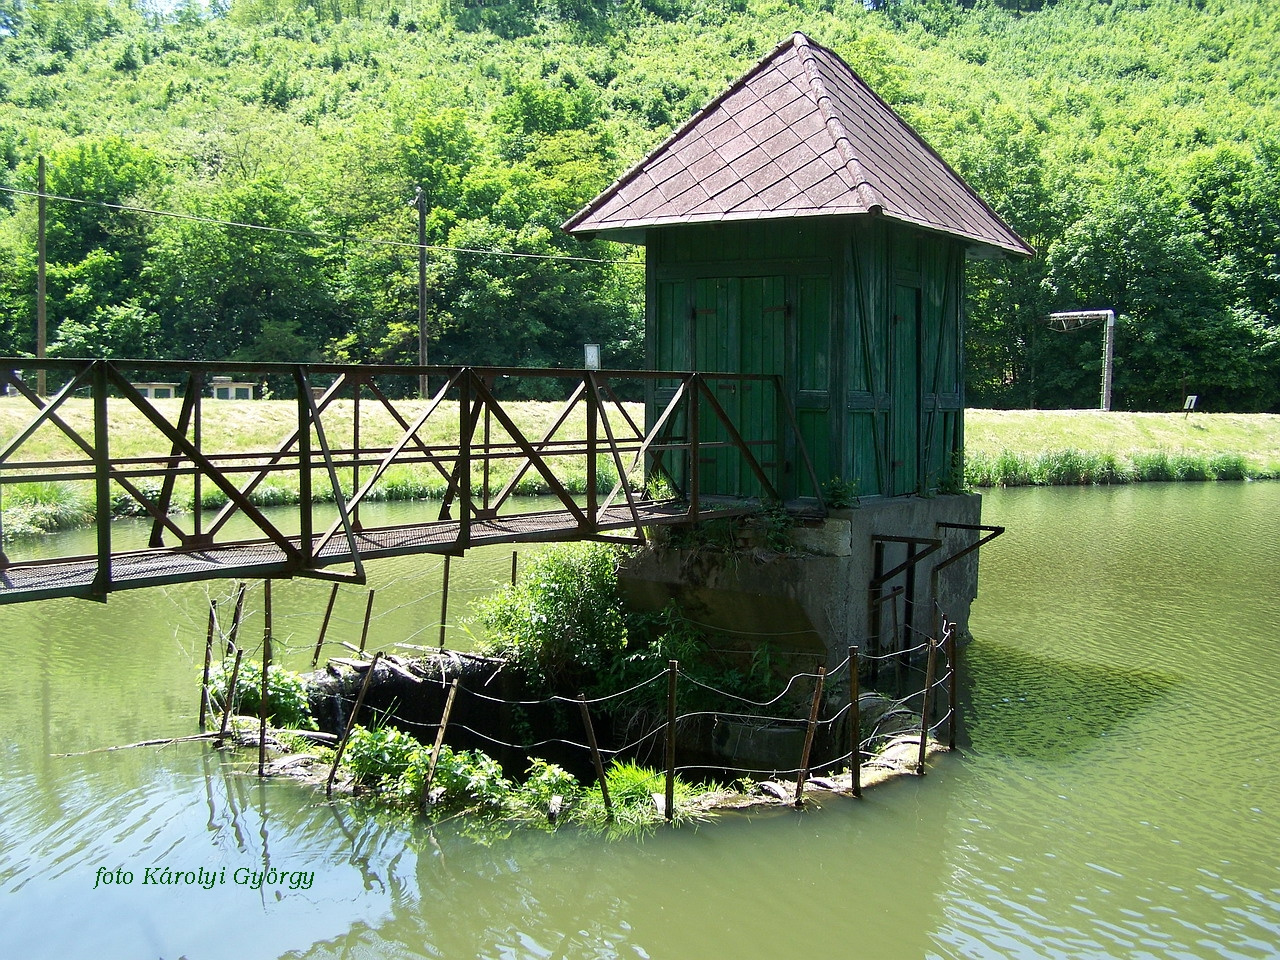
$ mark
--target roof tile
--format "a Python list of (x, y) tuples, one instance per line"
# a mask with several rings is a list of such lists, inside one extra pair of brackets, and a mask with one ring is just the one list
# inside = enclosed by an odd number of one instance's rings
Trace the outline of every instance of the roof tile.
[(846, 214), (877, 214), (955, 236), (982, 246), (1018, 256), (1034, 253), (921, 138), (834, 53), (797, 32), (564, 225), (572, 234), (630, 233), (646, 227), (696, 221)]

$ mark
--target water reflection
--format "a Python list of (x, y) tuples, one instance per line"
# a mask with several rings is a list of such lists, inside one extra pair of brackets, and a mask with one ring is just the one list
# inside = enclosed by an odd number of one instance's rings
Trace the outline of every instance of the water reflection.
[[(1280, 769), (1270, 755), (1280, 724), (1270, 705), (1280, 659), (1273, 632), (1280, 619), (1279, 483), (1006, 492), (988, 497), (985, 517), (1010, 531), (986, 551), (969, 652), (968, 747), (941, 760), (931, 776), (869, 791), (864, 802), (828, 800), (821, 811), (737, 818), (619, 843), (572, 831), (481, 840), (457, 824), (431, 831), (288, 782), (258, 783), (253, 760), (220, 756), (202, 744), (56, 756), (195, 729), (196, 676), (208, 593), (201, 587), (119, 594), (106, 607), (63, 601), (0, 610), (0, 870), (0, 920), (7, 955), (26, 957), (696, 957), (821, 951), (878, 957), (1275, 957), (1280, 948)], [(429, 568), (376, 567), (389, 611), (378, 633), (421, 629), (434, 607)], [(299, 581), (277, 592), (278, 612), (294, 663), (308, 662), (328, 587)], [(147, 867), (226, 870), (227, 882), (208, 889), (141, 884)], [(251, 889), (231, 881), (236, 868), (316, 872), (311, 889)], [(341, 630), (359, 631), (364, 595), (343, 596)], [(92, 889), (98, 867), (132, 871), (135, 883)], [(246, 634), (261, 635), (255, 607)]]

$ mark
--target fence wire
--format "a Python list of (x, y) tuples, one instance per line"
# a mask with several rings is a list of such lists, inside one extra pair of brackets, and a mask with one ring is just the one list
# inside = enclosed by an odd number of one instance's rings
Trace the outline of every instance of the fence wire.
[[(687, 692), (691, 687), (748, 708), (740, 712), (710, 709), (694, 709), (676, 715), (676, 729), (710, 719), (714, 723), (740, 723), (759, 727), (808, 728), (809, 718), (775, 712), (764, 712), (780, 703), (802, 683), (826, 680), (829, 698), (837, 686), (833, 681), (849, 671), (853, 657), (847, 657), (828, 672), (798, 672), (788, 677), (779, 694), (760, 702), (710, 685), (677, 666), (675, 673)], [(880, 691), (863, 691), (876, 694), (879, 715), (860, 736), (856, 754), (864, 764), (875, 766), (874, 744), (890, 736), (919, 737), (933, 734), (956, 718), (950, 706), (936, 719), (920, 716), (919, 722), (904, 729), (896, 722), (924, 712), (926, 692), (937, 715), (937, 692), (954, 683), (954, 665), (947, 661), (946, 647), (941, 642), (934, 646), (941, 659), (932, 684), (891, 697)], [(461, 684), (457, 690), (476, 700), (501, 708), (569, 707), (586, 705), (597, 708), (617, 703), (669, 678), (670, 670), (665, 670), (622, 690), (585, 699), (557, 694), (537, 699), (512, 699), (491, 695)], [(492, 747), (530, 754), (553, 747), (591, 754), (590, 745), (561, 735), (528, 742), (509, 742), (461, 721), (448, 722), (447, 730), (463, 732)], [(636, 754), (645, 746), (671, 733), (665, 717), (637, 736), (626, 738), (629, 724), (623, 726), (625, 743), (619, 746), (596, 746), (600, 756), (612, 758)], [(799, 776), (802, 768), (776, 769), (765, 766), (738, 766), (728, 762), (716, 762), (710, 767), (706, 764), (676, 766), (676, 773), (714, 769), (726, 774), (786, 776)], [(424, 735), (438, 735), (442, 722), (415, 721), (397, 715), (395, 702), (384, 709), (369, 712), (383, 717), (374, 723), (389, 722), (410, 732), (419, 731)], [(814, 732), (824, 731), (828, 742), (839, 739), (839, 727), (847, 725), (854, 705), (846, 700), (832, 713), (813, 722)], [(858, 665), (894, 660), (899, 662), (929, 649), (934, 640), (923, 633), (924, 640), (909, 648), (875, 654), (857, 653)], [(241, 596), (238, 589), (211, 599), (217, 601), (213, 635), (216, 644), (229, 644), (232, 632), (222, 627), (221, 614), (234, 609)], [(236, 649), (249, 652), (262, 650), (262, 642), (245, 641), (246, 620), (265, 611), (245, 600), (242, 605)], [(852, 748), (840, 756), (810, 764), (809, 774), (850, 764), (856, 755)], [(361, 698), (337, 692), (328, 695), (349, 717)], [(273, 622), (307, 619), (306, 613), (273, 617)], [(273, 635), (272, 642), (277, 649), (291, 649), (289, 643)], [(949, 639), (953, 624), (943, 619), (943, 638)], [(397, 670), (419, 676), (423, 683), (431, 679), (401, 666)], [(399, 578), (410, 582), (427, 579), (430, 574)], [(385, 611), (382, 616), (416, 603), (411, 601)], [(311, 649), (312, 643), (299, 641), (293, 649)], [(196, 617), (188, 617), (191, 628), (197, 627)], [(363, 626), (364, 619), (343, 621)], [(780, 632), (774, 636), (790, 636), (796, 632)], [(445, 685), (446, 675), (442, 668), (440, 683)], [(509, 561), (504, 558), (501, 565), (509, 568)], [(665, 771), (654, 778), (663, 779)], [(919, 710), (912, 707), (919, 700)]]

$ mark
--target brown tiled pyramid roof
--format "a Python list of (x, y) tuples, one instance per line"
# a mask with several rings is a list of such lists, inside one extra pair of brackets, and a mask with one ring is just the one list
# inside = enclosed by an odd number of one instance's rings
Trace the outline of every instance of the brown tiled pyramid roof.
[(797, 32), (564, 225), (569, 233), (640, 240), (642, 228), (678, 224), (839, 215), (878, 215), (969, 240), (987, 249), (1029, 257), (1035, 252), (836, 54)]

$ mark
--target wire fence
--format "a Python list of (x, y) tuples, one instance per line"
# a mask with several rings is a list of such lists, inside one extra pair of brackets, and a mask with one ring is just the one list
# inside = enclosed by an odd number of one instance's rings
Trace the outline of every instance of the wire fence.
[[(916, 642), (891, 652), (863, 653), (880, 647), (868, 640), (849, 646), (849, 655), (829, 670), (825, 665), (778, 679), (780, 690), (767, 700), (757, 700), (707, 682), (673, 659), (664, 670), (622, 689), (593, 697), (553, 694), (536, 698), (507, 697), (486, 690), (503, 666), (459, 651), (431, 650), (431, 658), (396, 658), (341, 642), (356, 658), (341, 658), (362, 673), (356, 693), (354, 677), (324, 693), (335, 714), (345, 719), (348, 733), (359, 718), (369, 725), (389, 723), (428, 743), (452, 732), (455, 743), (470, 740), (482, 749), (532, 757), (554, 749), (601, 767), (605, 760), (651, 757), (661, 746), (666, 756), (661, 778), (670, 786), (673, 777), (691, 773), (795, 779), (797, 802), (802, 796), (804, 782), (819, 773), (848, 771), (854, 793), (858, 793), (862, 767), (877, 765), (877, 749), (887, 743), (915, 743), (918, 749), (917, 771), (923, 773), (928, 741), (946, 727), (954, 747), (956, 712), (955, 626), (938, 611), (939, 637), (933, 637), (918, 628), (901, 632)], [(267, 639), (258, 647), (236, 635), (251, 608), (250, 591), (243, 587), (211, 602), (202, 711), (209, 704), (208, 665), (214, 643), (227, 643), (227, 650), (267, 652)], [(397, 673), (413, 684), (429, 683), (438, 693), (419, 700), (437, 699), (452, 688), (439, 719), (414, 719), (403, 700), (365, 704), (365, 694), (376, 673), (390, 680)], [(860, 690), (861, 676), (886, 663), (896, 664), (907, 685), (893, 693)], [(539, 709), (554, 711), (551, 735), (513, 737), (513, 711), (525, 717)], [(613, 721), (611, 741), (599, 745), (591, 728), (591, 715)], [(582, 712), (581, 735), (565, 733), (565, 712), (570, 708)], [(715, 743), (717, 730), (734, 730), (739, 740), (730, 751)], [(485, 675), (456, 669), (467, 657), (492, 669)], [(689, 706), (689, 699), (715, 698), (716, 707)], [(224, 628), (220, 612), (232, 607), (230, 626)], [(756, 743), (759, 737), (776, 741), (774, 748)], [(791, 748), (794, 760), (782, 760), (784, 748)], [(686, 753), (686, 763), (675, 763), (677, 752)], [(807, 716), (796, 715), (807, 698)], [(924, 677), (914, 683), (924, 659)], [(415, 582), (430, 575), (398, 578)], [(315, 656), (326, 643), (322, 632)], [(813, 758), (815, 741), (823, 759)], [(451, 709), (462, 716), (451, 722)], [(795, 636), (785, 630), (774, 637)], [(374, 619), (366, 611), (365, 626)], [(269, 608), (262, 615), (271, 623)]]

